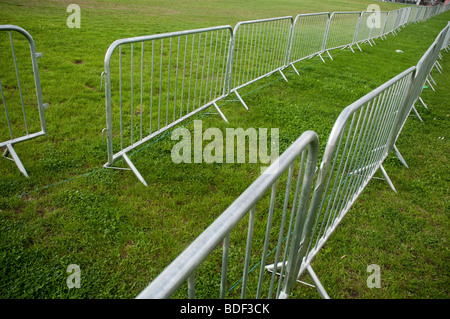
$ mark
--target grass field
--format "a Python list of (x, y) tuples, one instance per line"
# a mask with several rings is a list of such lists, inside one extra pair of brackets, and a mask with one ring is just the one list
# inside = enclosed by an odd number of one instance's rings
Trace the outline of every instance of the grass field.
[[(39, 63), (44, 101), (51, 104), (46, 113), (49, 136), (20, 144), (15, 147), (31, 178), (25, 179), (11, 161), (0, 158), (0, 298), (133, 298), (250, 185), (259, 173), (259, 164), (173, 164), (170, 155), (174, 144), (169, 135), (149, 143), (130, 157), (150, 186), (146, 189), (131, 172), (102, 169), (106, 159), (106, 144), (100, 136), (105, 124), (104, 92), (100, 88), (100, 76), (107, 47), (116, 39), (127, 37), (221, 25), (234, 25), (239, 21), (325, 11), (362, 11), (372, 2), (362, 0), (328, 1), (182, 1), (77, 1), (81, 9), (81, 29), (69, 29), (66, 25), (68, 1), (0, 1), (0, 24), (16, 24), (28, 30), (34, 38), (38, 51), (44, 54)], [(448, 137), (450, 86), (450, 55), (443, 54), (443, 73), (432, 73), (437, 83), (436, 93), (426, 88), (422, 96), (429, 106), (429, 111), (417, 105), (424, 124), (412, 116), (407, 122), (397, 145), (411, 168), (406, 169), (393, 154), (387, 160), (385, 166), (399, 193), (393, 193), (384, 181), (373, 179), (312, 265), (331, 298), (449, 298), (449, 268), (448, 262), (449, 208)], [(332, 51), (334, 60), (323, 63), (317, 58), (296, 64), (300, 77), (289, 69), (286, 82), (276, 74), (246, 88), (241, 92), (250, 108), (247, 112), (238, 101), (221, 102), (221, 108), (231, 124), (226, 124), (212, 109), (200, 114), (204, 127), (280, 128), (280, 154), (307, 129), (318, 132), (322, 152), (334, 121), (344, 107), (417, 62), (450, 18), (447, 12), (425, 22), (406, 26), (395, 36), (389, 35), (386, 40), (376, 40), (376, 46), (362, 45), (363, 52)], [(71, 264), (81, 265), (82, 285), (80, 289), (68, 289), (66, 268)], [(369, 289), (366, 285), (369, 264), (380, 264), (382, 288)], [(316, 290), (298, 285), (293, 298), (318, 298)], [(377, 2), (383, 10), (398, 9), (400, 5)], [(210, 297), (207, 291), (200, 291), (200, 297)]]

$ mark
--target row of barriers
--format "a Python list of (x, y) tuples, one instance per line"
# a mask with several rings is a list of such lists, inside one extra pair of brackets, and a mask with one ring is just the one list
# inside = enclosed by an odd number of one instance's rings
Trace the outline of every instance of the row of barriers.
[[(331, 58), (330, 50), (356, 46), (361, 50), (360, 43), (367, 42), (371, 45), (375, 39), (397, 31), (406, 23), (422, 21), (449, 9), (449, 5), (430, 7), (410, 7), (388, 12), (345, 12), (302, 14), (295, 17), (287, 17), (240, 22), (235, 27), (225, 26), (139, 37), (118, 40), (111, 44), (105, 56), (105, 98), (106, 106), (107, 162), (104, 167), (111, 167), (118, 159), (123, 158), (139, 179), (147, 186), (144, 179), (128, 157), (127, 153), (186, 119), (213, 105), (225, 121), (227, 120), (217, 103), (231, 94), (236, 95), (240, 102), (248, 109), (238, 90), (278, 71), (287, 80), (282, 71), (291, 65), (298, 74), (294, 64), (302, 60), (318, 56), (324, 61), (323, 54), (327, 54)], [(4, 114), (0, 119), (0, 148), (6, 148), (2, 156), (14, 161), (21, 172), (28, 178), (27, 171), (13, 148), (14, 144), (47, 134), (45, 111), (49, 104), (43, 102), (37, 59), (43, 55), (37, 52), (34, 40), (26, 30), (14, 25), (1, 25), (0, 38), (1, 59), (0, 88)]]
[[(243, 193), (155, 279), (136, 298), (170, 298), (187, 280), (188, 298), (194, 298), (200, 282), (201, 291), (219, 290), (215, 296), (208, 295), (203, 298), (226, 297), (287, 298), (301, 275), (307, 271), (322, 298), (330, 298), (311, 266), (312, 261), (362, 192), (376, 172), (380, 170), (389, 183), (393, 187), (382, 164), (393, 148), (407, 118), (419, 97), (427, 77), (435, 66), (442, 49), (448, 50), (450, 38), (450, 22), (439, 34), (417, 64), (401, 73), (350, 105), (341, 112), (332, 129), (325, 149), (319, 171), (315, 173), (318, 155), (318, 135), (312, 131), (305, 132), (267, 169), (267, 174), (263, 174)], [(214, 263), (213, 271), (200, 267), (206, 259)], [(243, 232), (242, 222), (247, 229), (247, 238)], [(241, 288), (240, 293), (234, 290), (239, 284)], [(259, 259), (255, 267), (250, 265)], [(252, 273), (256, 269), (260, 272)]]
[(357, 47), (361, 50), (360, 44), (366, 42), (373, 46), (374, 39), (384, 37), (390, 33), (394, 34), (407, 23), (422, 21), (449, 9), (449, 5), (429, 7), (410, 7), (388, 12), (373, 11), (320, 13), (275, 18), (240, 22), (234, 27), (224, 26), (121, 39), (111, 43), (105, 56), (105, 101), (106, 111), (107, 163), (103, 166), (112, 168), (115, 162), (122, 158), (142, 183), (148, 185), (127, 155), (132, 150), (197, 113), (213, 105), (223, 119), (229, 122), (218, 105), (219, 101), (234, 94), (244, 107), (248, 107), (239, 93), (240, 89), (277, 72), (287, 81), (282, 71), (290, 66), (299, 74), (294, 64), (302, 60), (318, 56), (324, 61), (324, 53), (332, 59), (331, 50)]

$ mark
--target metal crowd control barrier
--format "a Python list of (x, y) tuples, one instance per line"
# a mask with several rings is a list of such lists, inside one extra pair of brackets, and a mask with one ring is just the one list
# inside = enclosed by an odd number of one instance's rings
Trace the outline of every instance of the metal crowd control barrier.
[(360, 51), (362, 51), (361, 46), (360, 48), (359, 43), (368, 42), (372, 47), (372, 42), (375, 43), (373, 39), (385, 36), (385, 29), (387, 21), (388, 12), (374, 12), (362, 11), (357, 27), (354, 39), (354, 43)]
[[(136, 298), (168, 298), (188, 279), (188, 298), (195, 298), (195, 275), (203, 262), (214, 253), (218, 252), (216, 257), (222, 268), (209, 275), (220, 277), (220, 289), (215, 297), (225, 298), (238, 291), (233, 289), (238, 283), (241, 287), (240, 298), (247, 298), (251, 295), (257, 298), (283, 297), (288, 294), (295, 283), (304, 252), (297, 249), (308, 236), (309, 225), (312, 220), (307, 213), (317, 163), (318, 139), (316, 133), (309, 131), (304, 133), (245, 191), (155, 279)], [(274, 273), (268, 276), (264, 267), (268, 261), (276, 263), (281, 262), (286, 265), (281, 271), (280, 278)], [(250, 268), (252, 263), (260, 259), (259, 274), (251, 273), (256, 267)], [(247, 226), (247, 238), (245, 243), (245, 235), (240, 232), (242, 226)], [(229, 289), (229, 283), (243, 276), (237, 283)], [(223, 243), (220, 255), (220, 243)], [(276, 195), (279, 188), (280, 194)], [(214, 269), (218, 268), (216, 263)]]
[(396, 10), (397, 14), (396, 19), (394, 25), (394, 30), (395, 32), (400, 30), (400, 24), (403, 18), (404, 12), (405, 11), (401, 9), (397, 9), (399, 10)]
[(426, 51), (417, 64), (416, 71), (413, 83), (406, 108), (406, 110), (403, 114), (394, 143), (393, 148), (397, 156), (404, 166), (408, 167), (407, 163), (396, 146), (395, 143), (398, 138), (405, 123), (412, 109), (421, 122), (422, 120), (414, 105), (419, 100), (425, 108), (429, 109), (420, 96), (427, 81), (432, 69), (436, 62), (439, 54), (446, 40), (450, 35), (450, 24), (448, 24), (439, 34), (431, 46)]
[(448, 47), (450, 44), (450, 21), (447, 26), (448, 30), (447, 28), (447, 33), (444, 39), (444, 41), (441, 48), (441, 51), (445, 49), (448, 53)]
[[(309, 267), (313, 259), (324, 245), (376, 172), (380, 169), (391, 187), (395, 191), (393, 186), (382, 165), (384, 160), (391, 150), (399, 120), (406, 108), (408, 95), (414, 74), (415, 66), (403, 72), (344, 109), (339, 116), (330, 134), (321, 164), (311, 202), (309, 217), (314, 218), (310, 232), (310, 236), (301, 248), (306, 250), (305, 258), (298, 274), (298, 278)], [(267, 269), (271, 269), (283, 267), (282, 263), (267, 266)], [(329, 298), (323, 286), (320, 292), (323, 298)]]
[[(105, 58), (105, 72), (106, 120), (108, 160), (104, 167), (109, 167), (120, 158), (123, 158), (140, 181), (147, 186), (144, 179), (126, 154), (132, 150), (198, 112), (213, 105), (225, 121), (228, 121), (215, 102), (227, 95), (225, 83), (229, 70), (229, 54), (232, 29), (229, 25), (216, 27), (130, 38), (118, 40), (109, 45)], [(113, 92), (112, 87), (119, 89)], [(114, 146), (113, 141), (118, 141)]]
[[(38, 137), (46, 135), (47, 131), (44, 112), (47, 105), (43, 103), (37, 58), (42, 56), (42, 53), (37, 53), (35, 43), (32, 37), (27, 31), (20, 27), (13, 25), (0, 25), (0, 33), (7, 35), (9, 45), (5, 44), (2, 45), (2, 52), (0, 78), (0, 89), (4, 110), (5, 117), (0, 117), (0, 147), (6, 147), (3, 157), (14, 161), (20, 171), (28, 178), (28, 173), (18, 156), (13, 147), (14, 144)], [(31, 63), (26, 49), (27, 43), (31, 54)], [(25, 38), (15, 38), (12, 34), (19, 34)], [(30, 107), (35, 105), (34, 99), (37, 99), (37, 108)], [(11, 154), (11, 158), (7, 156)]]
[(414, 7), (410, 7), (410, 14), (409, 14), (407, 22), (409, 23), (416, 22), (416, 18), (418, 13), (418, 7), (416, 6), (412, 6)]
[(242, 104), (247, 110), (248, 108), (237, 91), (244, 87), (274, 73), (279, 72), (286, 81), (287, 80), (282, 71), (287, 65), (287, 59), (293, 22), (293, 17), (279, 17), (281, 18), (266, 19), (240, 22), (234, 27), (232, 49), (233, 54), (230, 57), (230, 65), (232, 65), (232, 71), (229, 80), (231, 91), (235, 93)]
[(362, 51), (358, 43), (362, 43), (367, 42), (372, 46), (372, 44), (370, 40), (373, 27), (375, 26), (375, 22), (376, 16), (376, 12), (364, 11), (362, 11), (361, 14), (358, 24), (355, 37), (355, 45), (360, 49), (358, 50)]
[(317, 55), (325, 62), (322, 56), (323, 50), (323, 43), (327, 28), (328, 22), (331, 14), (327, 12), (325, 13), (304, 14), (296, 15), (292, 29), (292, 35), (288, 61), (298, 75), (298, 71), (293, 64), (304, 59), (311, 58)]
[(396, 35), (395, 28), (395, 23), (399, 14), (400, 13), (396, 10), (394, 11), (389, 11), (384, 30), (384, 34), (385, 36), (389, 34), (390, 33), (394, 35)]
[(377, 21), (373, 24), (370, 36), (370, 37), (373, 42), (373, 39), (380, 38), (384, 36), (384, 31), (387, 20), (388, 14), (388, 12), (378, 12), (376, 13), (378, 21)]
[(415, 81), (416, 83), (413, 92), (411, 96), (411, 107), (414, 111), (419, 119), (422, 120), (419, 114), (414, 106), (418, 99), (427, 110), (428, 107), (420, 96), (426, 82), (434, 91), (434, 89), (429, 79), (432, 69), (436, 62), (441, 49), (447, 35), (448, 26), (439, 33), (439, 34), (433, 43), (425, 53), (419, 61), (417, 65), (417, 73)]
[(323, 44), (323, 51), (326, 51), (330, 58), (333, 59), (329, 52), (331, 50), (339, 48), (345, 48), (349, 47), (353, 52), (352, 46), (354, 45), (358, 22), (360, 20), (361, 12), (333, 12), (330, 17), (326, 33)]

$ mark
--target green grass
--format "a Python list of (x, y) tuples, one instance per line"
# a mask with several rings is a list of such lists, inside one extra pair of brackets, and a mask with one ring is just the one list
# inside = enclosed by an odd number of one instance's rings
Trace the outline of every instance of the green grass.
[[(150, 142), (130, 157), (150, 186), (146, 188), (128, 171), (105, 170), (101, 167), (106, 161), (106, 143), (101, 141), (101, 132), (105, 125), (104, 93), (100, 88), (100, 75), (103, 70), (103, 59), (109, 45), (118, 38), (228, 24), (234, 26), (238, 21), (324, 11), (363, 11), (371, 1), (303, 1), (300, 6), (297, 1), (264, 1), (153, 2), (137, 1), (78, 2), (81, 8), (81, 29), (68, 29), (66, 7), (71, 2), (37, 1), (1, 1), (2, 24), (17, 24), (30, 32), (36, 42), (38, 52), (45, 53), (39, 62), (44, 101), (51, 103), (46, 115), (49, 133), (46, 137), (19, 144), (15, 148), (30, 175), (29, 180), (23, 177), (12, 162), (1, 158), (0, 180), (0, 298), (133, 298), (254, 181), (259, 172), (259, 164), (173, 164), (170, 155), (175, 142), (169, 136)], [(422, 96), (429, 106), (429, 111), (416, 105), (425, 123), (412, 117), (408, 120), (397, 145), (411, 168), (405, 169), (393, 154), (387, 159), (385, 166), (399, 193), (393, 193), (384, 181), (373, 180), (314, 261), (313, 267), (332, 298), (449, 298), (448, 233), (448, 115), (450, 60), (448, 54), (443, 54), (444, 74), (432, 73), (437, 83), (436, 92), (426, 89)], [(450, 18), (448, 12), (423, 23), (408, 25), (395, 37), (389, 35), (387, 40), (376, 40), (376, 46), (362, 45), (364, 52), (332, 51), (333, 59), (323, 63), (317, 58), (295, 64), (301, 75), (297, 76), (291, 69), (287, 70), (288, 83), (276, 74), (240, 91), (251, 111), (234, 101), (222, 102), (221, 107), (231, 125), (224, 123), (212, 108), (200, 115), (204, 128), (251, 127), (279, 128), (281, 153), (306, 130), (315, 130), (319, 135), (322, 152), (334, 121), (344, 107), (417, 62)], [(82, 272), (82, 289), (68, 289), (66, 267), (71, 264), (79, 264)], [(382, 288), (366, 288), (367, 268), (371, 264), (380, 264)], [(294, 298), (318, 298), (315, 289), (298, 285)], [(202, 269), (207, 273), (217, 271), (218, 257), (214, 255)], [(199, 290), (199, 297), (210, 297), (208, 288), (217, 284), (215, 279)], [(384, 9), (397, 9), (400, 5), (377, 2)], [(231, 279), (239, 279), (240, 271)]]

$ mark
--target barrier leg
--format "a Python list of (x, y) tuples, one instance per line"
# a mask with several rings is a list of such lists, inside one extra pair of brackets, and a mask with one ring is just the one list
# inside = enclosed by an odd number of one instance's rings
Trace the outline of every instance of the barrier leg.
[(395, 144), (394, 145), (393, 147), (396, 154), (399, 159), (405, 167), (409, 168), (409, 167), (401, 154)]
[(437, 84), (433, 77), (432, 76), (430, 72), (429, 77), (430, 81), (431, 79), (431, 83), (432, 81), (434, 85), (437, 86)]
[(122, 156), (127, 164), (131, 169), (138, 179), (147, 187), (148, 185), (142, 176), (131, 161), (125, 153), (124, 152)]
[(286, 82), (288, 82), (287, 78), (285, 76), (281, 70), (279, 70), (280, 73)]
[(221, 111), (217, 104), (214, 102), (213, 104), (216, 109), (219, 113), (222, 118), (225, 122), (229, 123), (225, 116)]
[(386, 172), (383, 166), (381, 165), (380, 164), (380, 169), (383, 175), (383, 176), (391, 188), (396, 194), (397, 192), (392, 182)]
[(318, 54), (318, 55), (322, 61), (323, 62), (325, 63), (325, 60), (323, 58), (321, 53)]
[(316, 289), (320, 295), (323, 299), (330, 299), (330, 298), (320, 281), (310, 265), (309, 266), (308, 264), (307, 269), (309, 275), (313, 281), (316, 287)]
[[(13, 161), (14, 161), (19, 170), (28, 178), (29, 177), (22, 163), (16, 153), (11, 143), (6, 145), (7, 148), (3, 154), (3, 158), (4, 157)], [(8, 153), (9, 154), (13, 157), (11, 158), (7, 157)]]
[(249, 109), (248, 107), (241, 97), (237, 91), (235, 90), (234, 92), (238, 98), (239, 100), (248, 111)]
[(412, 108), (416, 115), (419, 119), (422, 123), (423, 121), (418, 112), (414, 106), (412, 106)]
[(295, 67), (293, 63), (289, 64), (291, 65), (297, 75), (300, 75), (298, 71)]
[(442, 67), (438, 61), (437, 60), (434, 66), (438, 71), (438, 72), (442, 74)]
[(427, 106), (421, 97), (419, 97), (419, 99), (423, 106), (427, 109), (429, 108)]
[(361, 52), (363, 52), (361, 48), (357, 42), (356, 45), (360, 51)]
[(426, 81), (432, 90), (435, 91), (435, 90), (428, 78), (428, 76), (426, 80)]

